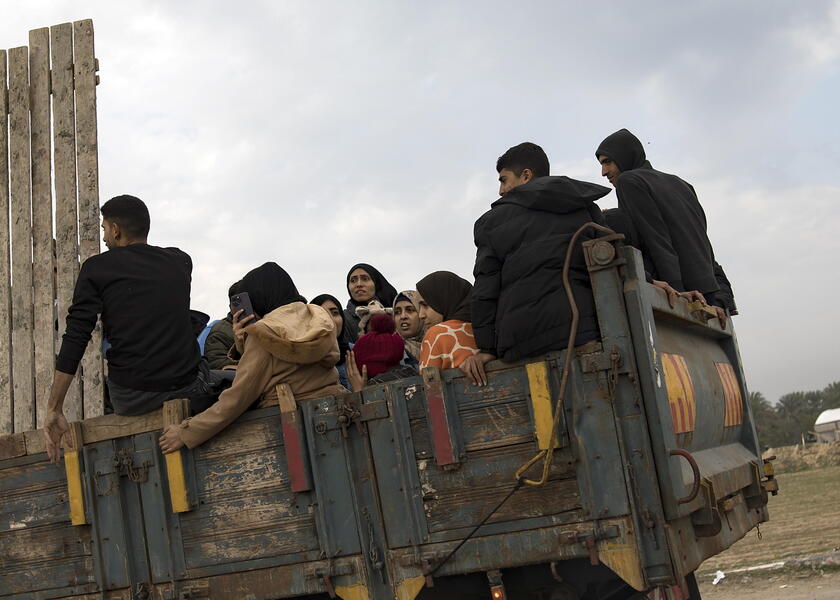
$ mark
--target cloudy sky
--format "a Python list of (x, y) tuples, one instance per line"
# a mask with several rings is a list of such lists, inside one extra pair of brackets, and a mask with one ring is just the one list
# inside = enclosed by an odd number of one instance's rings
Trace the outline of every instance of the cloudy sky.
[[(773, 399), (789, 391), (819, 388), (840, 378), (837, 265), (840, 200), (837, 105), (840, 98), (840, 1), (671, 2), (576, 2), (101, 2), (28, 0), (0, 21), (0, 48), (25, 45), (29, 29), (93, 17), (101, 80), (98, 90), (101, 199), (128, 192), (145, 199), (153, 215), (151, 244), (181, 246), (194, 259), (193, 306), (220, 318), (226, 311), (226, 288), (251, 268), (271, 259), (286, 267), (307, 297), (328, 290), (343, 299), (346, 270), (355, 262), (372, 262), (399, 288), (408, 288), (429, 271), (448, 268), (470, 279), (473, 264), (472, 223), (498, 195), (494, 161), (506, 148), (528, 139), (544, 146), (552, 162), (552, 172), (594, 181), (602, 180), (593, 152), (602, 137), (625, 126), (642, 138), (654, 167), (681, 175), (695, 186), (707, 214), (710, 239), (733, 284), (741, 314), (735, 321), (749, 386)], [(617, 204), (612, 193), (600, 203), (605, 208)]]

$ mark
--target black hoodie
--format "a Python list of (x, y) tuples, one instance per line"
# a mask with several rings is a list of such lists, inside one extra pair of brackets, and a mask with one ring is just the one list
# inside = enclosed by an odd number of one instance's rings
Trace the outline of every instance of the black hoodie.
[[(537, 178), (512, 190), (491, 205), (491, 209), (476, 222), (474, 232), (477, 255), (474, 272), (475, 280), (472, 309), (474, 336), (479, 347), (508, 361), (566, 348), (572, 315), (562, 282), (563, 263), (570, 238), (586, 222), (605, 223), (596, 201), (610, 192), (606, 187), (561, 176)], [(574, 252), (570, 272), (570, 280), (581, 315), (575, 345), (596, 339), (599, 335), (590, 283), (582, 252), (579, 246)], [(581, 242), (594, 237), (594, 230), (582, 235)]]
[(628, 242), (641, 250), (651, 278), (665, 281), (679, 291), (698, 290), (713, 301), (719, 288), (714, 271), (714, 255), (706, 231), (706, 217), (692, 186), (678, 177), (654, 169), (646, 158), (642, 143), (629, 130), (623, 129), (608, 136), (597, 148), (596, 157), (607, 156), (615, 162), (621, 172), (614, 182), (619, 206), (631, 222), (634, 235)]

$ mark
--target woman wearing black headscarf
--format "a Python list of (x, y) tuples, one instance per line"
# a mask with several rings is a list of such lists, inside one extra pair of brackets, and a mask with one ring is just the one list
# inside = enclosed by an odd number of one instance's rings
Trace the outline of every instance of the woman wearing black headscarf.
[(359, 326), (361, 318), (356, 312), (356, 307), (365, 306), (373, 300), (377, 300), (385, 307), (391, 307), (397, 294), (396, 290), (377, 269), (367, 263), (358, 263), (348, 271), (346, 282), (349, 298), (345, 311), (345, 331), (348, 342), (355, 342), (360, 335)]
[(483, 365), (493, 359), (492, 355), (479, 352), (473, 334), (471, 319), (472, 287), (470, 283), (453, 273), (445, 271), (437, 271), (421, 279), (417, 284), (418, 300), (420, 307), (420, 316), (425, 322), (428, 328), (423, 340), (421, 352), (420, 367), (434, 366), (443, 369), (459, 367), (476, 385), (484, 385), (486, 381)]
[(210, 438), (236, 419), (250, 406), (276, 404), (278, 400), (277, 385), (288, 384), (297, 399), (347, 392), (339, 383), (335, 365), (339, 357), (335, 322), (322, 308), (305, 304), (288, 274), (275, 263), (266, 263), (247, 274), (242, 280), (241, 291), (249, 294), (257, 320), (247, 326), (243, 352), (232, 387), (222, 393), (215, 405), (176, 426), (169, 425), (160, 439), (161, 449), (167, 454), (185, 445), (192, 449)]
[(340, 384), (349, 389), (350, 385), (346, 372), (346, 353), (351, 348), (346, 339), (346, 335), (344, 329), (344, 312), (342, 311), (340, 302), (334, 296), (325, 293), (319, 295), (312, 299), (311, 304), (319, 306), (325, 309), (335, 323), (340, 355), (336, 367), (339, 373)]

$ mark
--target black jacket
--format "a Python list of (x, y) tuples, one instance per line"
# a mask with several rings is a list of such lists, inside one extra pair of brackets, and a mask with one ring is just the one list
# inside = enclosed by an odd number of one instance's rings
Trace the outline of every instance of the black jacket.
[(118, 385), (140, 391), (165, 392), (183, 387), (194, 381), (198, 373), (199, 348), (190, 320), (190, 291), (192, 262), (187, 254), (176, 248), (161, 248), (143, 243), (114, 248), (89, 258), (83, 263), (75, 287), (73, 301), (66, 319), (66, 330), (56, 362), (56, 370), (75, 375), (100, 313), (105, 337), (112, 344), (107, 354), (109, 378)]
[[(477, 255), (475, 266), (472, 312), (474, 335), (479, 348), (509, 361), (567, 347), (571, 319), (570, 308), (562, 282), (562, 270), (568, 244), (575, 231), (586, 222), (605, 223), (601, 211), (594, 202), (610, 192), (606, 187), (565, 177), (541, 177), (515, 188), (491, 205), (491, 209), (476, 222), (474, 232)], [(575, 345), (597, 338), (599, 334), (590, 283), (582, 252), (579, 246), (574, 252), (569, 277), (580, 313), (580, 320)], [(595, 237), (595, 230), (582, 234), (581, 242)]]

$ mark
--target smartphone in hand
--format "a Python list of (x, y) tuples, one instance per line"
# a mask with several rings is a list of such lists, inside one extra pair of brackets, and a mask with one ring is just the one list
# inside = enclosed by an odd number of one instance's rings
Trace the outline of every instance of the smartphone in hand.
[(255, 318), (246, 323), (245, 326), (249, 325), (256, 321), (256, 317), (251, 302), (249, 294), (246, 292), (241, 292), (230, 297), (230, 311), (233, 316), (240, 310), (245, 311), (238, 317), (238, 321), (242, 321), (249, 315), (255, 315)]

